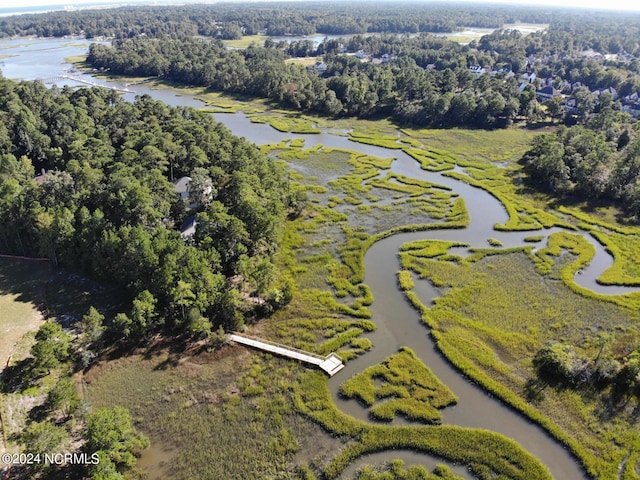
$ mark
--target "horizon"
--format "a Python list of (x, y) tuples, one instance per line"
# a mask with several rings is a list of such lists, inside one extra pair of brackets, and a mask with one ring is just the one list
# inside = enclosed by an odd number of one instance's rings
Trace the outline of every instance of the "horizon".
[[(32, 11), (36, 8), (45, 10), (54, 6), (58, 10), (74, 7), (78, 9), (105, 6), (115, 7), (129, 5), (167, 5), (233, 3), (260, 3), (273, 0), (226, 0), (222, 1), (212, 0), (116, 0), (112, 1), (106, 0), (5, 0), (4, 5), (0, 7), (0, 11), (16, 10), (19, 14), (21, 9), (28, 9)], [(464, 3), (491, 4), (500, 4), (513, 6), (534, 7), (555, 7), (588, 10), (596, 9), (605, 11), (640, 12), (640, 2), (628, 0), (615, 0), (609, 1), (595, 0), (464, 0), (455, 0)], [(442, 0), (412, 0), (416, 3), (442, 3)], [(274, 0), (278, 1), (295, 2), (307, 0)]]

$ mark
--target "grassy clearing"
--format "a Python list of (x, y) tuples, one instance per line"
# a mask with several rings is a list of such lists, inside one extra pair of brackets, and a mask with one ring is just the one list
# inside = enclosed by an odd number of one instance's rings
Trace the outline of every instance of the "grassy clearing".
[(269, 38), (268, 36), (264, 35), (247, 35), (239, 39), (233, 40), (222, 40), (225, 46), (234, 48), (243, 49), (248, 47), (252, 44), (263, 45), (265, 40)]
[(316, 57), (299, 57), (289, 58), (285, 60), (285, 63), (296, 63), (306, 67), (314, 65), (316, 62), (322, 59), (322, 57)]
[(1, 313), (0, 318), (0, 361), (3, 367), (7, 359), (11, 355), (16, 344), (22, 336), (31, 331), (36, 330), (43, 321), (43, 317), (39, 309), (44, 309), (44, 294), (45, 284), (51, 273), (49, 261), (34, 261), (0, 258), (0, 309)]
[(392, 421), (397, 414), (401, 414), (411, 420), (436, 424), (441, 422), (440, 409), (457, 403), (457, 398), (431, 371), (414, 353), (411, 349), (405, 347), (398, 353), (386, 359), (383, 363), (370, 367), (343, 383), (340, 390), (341, 394), (348, 398), (356, 398), (367, 407), (371, 407), (370, 414), (375, 420)]
[[(44, 294), (45, 284), (50, 275), (50, 265), (48, 261), (34, 261), (0, 258), (0, 318), (0, 375), (11, 356), (21, 360), (26, 355), (34, 340), (28, 333), (37, 330), (44, 320), (41, 311), (45, 311)], [(2, 418), (2, 430), (0, 440), (0, 452), (4, 452), (6, 447), (12, 451), (15, 446), (9, 437), (14, 433), (20, 432), (24, 425), (25, 412), (40, 400), (17, 394), (13, 395), (2, 393), (0, 397), (0, 414)]]

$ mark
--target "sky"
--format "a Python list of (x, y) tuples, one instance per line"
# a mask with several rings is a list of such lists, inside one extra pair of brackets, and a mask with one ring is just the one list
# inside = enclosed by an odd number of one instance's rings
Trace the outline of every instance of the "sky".
[[(610, 10), (631, 10), (640, 11), (640, 1), (636, 0), (493, 0), (489, 2), (481, 0), (465, 0), (481, 3), (504, 3), (528, 5), (534, 4), (537, 5), (562, 6), (582, 8), (602, 8)], [(139, 3), (135, 0), (26, 0), (2, 0), (2, 8), (13, 8), (58, 5), (69, 5), (95, 3), (123, 4), (128, 3)], [(157, 3), (215, 3), (210, 0), (200, 0), (196, 1), (192, 0), (161, 0)], [(243, 0), (234, 0), (240, 4)], [(149, 0), (143, 3), (151, 3)], [(252, 1), (256, 0), (247, 0), (247, 2)]]

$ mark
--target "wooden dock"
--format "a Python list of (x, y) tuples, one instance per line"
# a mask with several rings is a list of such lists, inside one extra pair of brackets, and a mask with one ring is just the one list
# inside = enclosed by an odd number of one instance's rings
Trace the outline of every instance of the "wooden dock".
[(233, 333), (229, 335), (229, 341), (231, 341), (258, 349), (317, 366), (327, 373), (332, 376), (344, 368), (342, 360), (337, 354), (333, 353), (325, 357), (319, 355), (269, 341), (261, 339), (250, 337), (243, 334)]
[(41, 82), (47, 84), (51, 84), (55, 83), (59, 81), (68, 80), (92, 86), (93, 87), (100, 87), (124, 93), (135, 93), (127, 88), (122, 88), (114, 86), (106, 85), (102, 85), (96, 82), (88, 80), (83, 78), (65, 74), (52, 77), (37, 79)]

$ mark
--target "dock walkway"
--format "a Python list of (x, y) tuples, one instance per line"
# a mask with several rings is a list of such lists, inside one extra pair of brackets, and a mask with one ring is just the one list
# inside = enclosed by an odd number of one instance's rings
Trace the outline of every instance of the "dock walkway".
[(337, 354), (332, 353), (326, 357), (269, 341), (261, 339), (250, 337), (243, 334), (233, 333), (229, 335), (229, 340), (238, 343), (300, 361), (317, 366), (327, 373), (332, 376), (344, 368), (343, 362)]
[(116, 87), (116, 86), (103, 85), (93, 81), (87, 80), (87, 79), (71, 75), (65, 74), (47, 78), (43, 78), (37, 79), (45, 84), (54, 83), (64, 80), (68, 80), (88, 85), (95, 87), (100, 87), (113, 90), (120, 92), (127, 93), (135, 93), (127, 88)]

